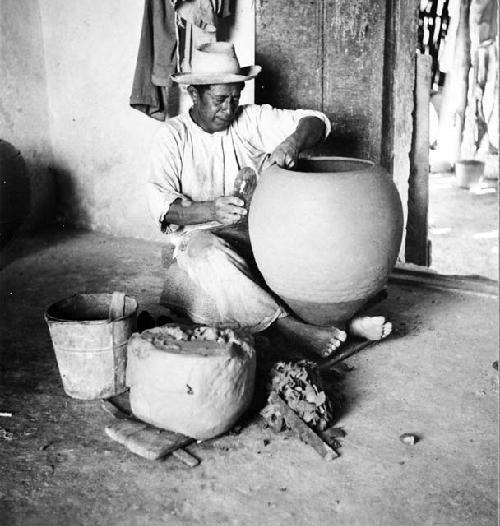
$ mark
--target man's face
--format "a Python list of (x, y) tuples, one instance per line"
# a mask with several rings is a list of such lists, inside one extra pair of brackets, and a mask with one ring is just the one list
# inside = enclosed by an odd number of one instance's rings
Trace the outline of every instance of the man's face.
[(241, 84), (236, 83), (234, 84), (224, 84), (212, 85), (200, 94), (194, 88), (190, 90), (193, 101), (193, 111), (192, 115), (196, 123), (204, 130), (210, 133), (222, 131), (228, 128), (235, 118), (239, 103), (240, 94), (242, 90)]

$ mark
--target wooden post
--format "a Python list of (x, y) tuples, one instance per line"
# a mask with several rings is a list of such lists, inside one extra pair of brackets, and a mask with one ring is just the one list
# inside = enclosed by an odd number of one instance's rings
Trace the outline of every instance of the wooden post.
[(456, 150), (460, 159), (461, 156), (461, 148), (465, 123), (465, 116), (469, 86), (469, 76), (471, 65), (471, 59), (470, 50), (471, 46), (470, 33), (470, 8), (471, 0), (462, 0), (461, 5), (460, 20), (457, 32), (456, 57), (455, 67), (457, 75), (457, 81), (455, 95), (457, 103), (456, 108), (456, 122), (458, 126), (457, 141)]
[(441, 142), (446, 143), (449, 150), (447, 153), (448, 159), (453, 165), (461, 156), (462, 133), (464, 125), (469, 79), (469, 71), (471, 66), (470, 47), (470, 8), (471, 0), (460, 0), (460, 10), (457, 30), (452, 69), (446, 76), (442, 102), (442, 110), (440, 116), (440, 129), (443, 125), (439, 140), (441, 148)]
[(405, 246), (405, 261), (427, 267), (430, 263), (428, 245), (428, 208), (429, 194), (428, 189), (429, 167), (429, 110), (432, 68), (432, 56), (417, 53), (416, 58), (416, 68), (414, 102), (414, 109), (412, 146), (410, 154), (410, 174), (408, 198), (408, 216)]
[[(386, 5), (385, 44), (383, 83), (382, 118), (382, 138), (380, 162), (391, 174), (399, 192), (403, 206), (405, 225), (407, 221), (409, 181), (410, 173), (410, 156), (413, 122), (412, 116), (414, 101), (414, 75), (415, 71), (414, 58), (418, 42), (417, 37), (419, 3), (411, 0), (387, 0)], [(405, 246), (404, 238), (400, 248), (399, 261), (406, 261)]]

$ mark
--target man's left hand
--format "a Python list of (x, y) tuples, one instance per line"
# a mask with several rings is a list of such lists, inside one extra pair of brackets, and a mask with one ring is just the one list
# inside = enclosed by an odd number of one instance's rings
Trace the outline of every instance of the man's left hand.
[(296, 165), (299, 155), (300, 151), (297, 143), (293, 137), (289, 137), (276, 147), (276, 148), (271, 155), (268, 160), (268, 165), (275, 164), (282, 168), (292, 168)]

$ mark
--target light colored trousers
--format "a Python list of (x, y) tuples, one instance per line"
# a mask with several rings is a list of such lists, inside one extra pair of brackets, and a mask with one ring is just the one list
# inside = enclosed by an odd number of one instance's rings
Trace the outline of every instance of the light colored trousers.
[(164, 266), (167, 267), (161, 304), (190, 318), (193, 322), (206, 325), (236, 328), (244, 328), (253, 332), (263, 331), (277, 319), (288, 315), (285, 309), (266, 287), (263, 279), (254, 262), (245, 225), (232, 230), (198, 230), (179, 235), (169, 234), (171, 245), (164, 248), (163, 255)]

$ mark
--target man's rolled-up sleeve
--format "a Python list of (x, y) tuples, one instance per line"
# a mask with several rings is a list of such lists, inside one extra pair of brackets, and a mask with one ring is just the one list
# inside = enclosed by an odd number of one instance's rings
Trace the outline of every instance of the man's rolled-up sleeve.
[(295, 131), (301, 119), (305, 117), (315, 117), (321, 120), (325, 125), (325, 130), (324, 139), (331, 133), (331, 124), (328, 118), (324, 113), (314, 110), (300, 109), (294, 110), (276, 109), (269, 105), (252, 105), (247, 107), (249, 117), (248, 121), (253, 127), (251, 133), (254, 139), (260, 143), (260, 147), (269, 154), (273, 152), (276, 147)]
[(149, 178), (147, 185), (147, 193), (149, 209), (152, 216), (156, 224), (165, 232), (171, 232), (177, 229), (177, 225), (167, 225), (164, 220), (172, 203), (180, 198), (185, 200), (185, 196), (181, 192), (182, 159), (178, 138), (166, 127), (162, 127), (156, 135), (151, 150), (149, 170), (150, 171)]

